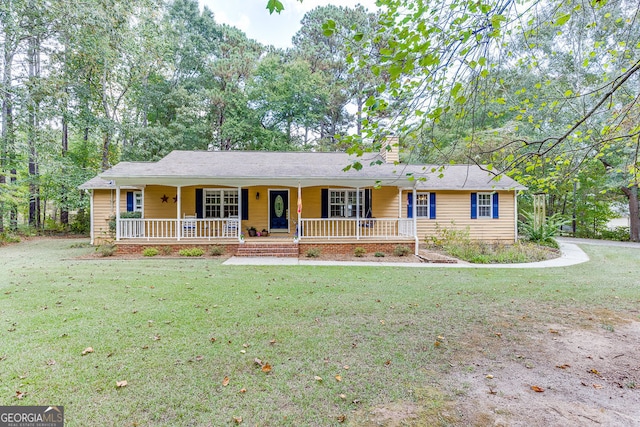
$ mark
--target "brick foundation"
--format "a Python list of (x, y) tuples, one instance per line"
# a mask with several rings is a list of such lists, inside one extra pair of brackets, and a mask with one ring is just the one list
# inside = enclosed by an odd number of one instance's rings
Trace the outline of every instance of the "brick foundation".
[(155, 248), (159, 250), (162, 255), (166, 249), (164, 248), (170, 248), (171, 250), (170, 254), (177, 255), (180, 250), (183, 249), (199, 248), (203, 250), (205, 254), (209, 253), (213, 247), (219, 246), (224, 248), (224, 256), (232, 256), (236, 254), (238, 246), (238, 244), (218, 243), (220, 244), (137, 244), (117, 243), (117, 254), (127, 254), (142, 255), (143, 251), (148, 248)]
[(373, 253), (380, 252), (388, 254), (393, 254), (395, 248), (400, 245), (407, 246), (413, 254), (414, 248), (414, 243), (412, 242), (401, 243), (371, 242), (362, 242), (358, 243), (348, 242), (343, 243), (299, 243), (299, 252), (303, 257), (309, 249), (314, 249), (316, 248), (321, 251), (321, 254), (330, 255), (353, 255), (356, 248), (364, 248), (367, 253)]

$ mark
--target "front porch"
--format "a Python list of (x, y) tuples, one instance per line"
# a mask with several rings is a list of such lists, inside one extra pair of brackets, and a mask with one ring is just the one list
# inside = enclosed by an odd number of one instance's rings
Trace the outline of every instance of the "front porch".
[[(249, 237), (241, 228), (241, 222), (236, 218), (215, 219), (211, 218), (160, 219), (134, 218), (117, 218), (116, 223), (116, 241), (149, 241), (173, 240), (185, 243), (189, 242), (200, 243), (204, 241), (232, 241), (241, 242)], [(400, 218), (301, 218), (298, 223), (294, 222), (290, 231), (275, 233), (268, 229), (270, 235), (299, 241), (362, 240), (378, 240), (411, 241), (415, 239), (415, 223), (413, 219)]]

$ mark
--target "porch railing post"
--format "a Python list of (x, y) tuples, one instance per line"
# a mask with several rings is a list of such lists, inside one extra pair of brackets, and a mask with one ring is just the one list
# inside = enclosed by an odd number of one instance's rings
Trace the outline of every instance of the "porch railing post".
[(115, 214), (116, 232), (116, 241), (120, 241), (120, 225), (121, 227), (120, 220), (120, 186), (116, 184), (116, 210)]
[(181, 186), (177, 186), (176, 199), (176, 209), (177, 209), (176, 213), (177, 217), (176, 222), (176, 232), (177, 240), (180, 241), (181, 239), (183, 229), (181, 226), (180, 220), (181, 204)]

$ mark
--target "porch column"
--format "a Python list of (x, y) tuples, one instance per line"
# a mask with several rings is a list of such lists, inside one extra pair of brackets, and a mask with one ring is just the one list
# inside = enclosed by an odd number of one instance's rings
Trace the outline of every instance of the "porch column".
[(359, 240), (360, 238), (360, 214), (359, 216), (360, 211), (359, 206), (360, 208), (360, 204), (359, 193), (360, 189), (358, 186), (356, 189), (356, 239)]
[(238, 190), (238, 221), (237, 232), (238, 236), (237, 237), (239, 242), (243, 241), (241, 240), (242, 231), (242, 187), (239, 186), (237, 192)]
[(417, 194), (415, 186), (415, 184), (412, 190), (413, 198), (412, 210), (413, 222), (413, 230), (415, 242), (415, 248), (414, 253), (416, 256), (419, 252), (419, 239), (417, 233)]
[(94, 189), (90, 190), (90, 244), (93, 245), (94, 243), (95, 238), (94, 227), (94, 199), (93, 201), (95, 191), (93, 190)]
[(176, 213), (177, 217), (176, 226), (176, 232), (177, 240), (180, 241), (182, 233), (181, 218), (180, 214), (181, 210), (181, 186), (177, 186), (176, 201), (176, 209), (177, 209)]
[(302, 224), (301, 223), (302, 201), (301, 192), (301, 184), (299, 180), (298, 185), (297, 210), (297, 221), (296, 228), (294, 231), (294, 236), (296, 236), (296, 234), (298, 239), (302, 238), (301, 228)]
[(518, 195), (518, 190), (514, 190), (514, 243), (517, 243), (518, 239), (518, 201), (517, 197)]
[(120, 241), (120, 186), (116, 184), (116, 211), (115, 215), (116, 227), (116, 241)]
[(398, 208), (398, 218), (402, 218), (403, 206), (402, 192), (402, 188), (400, 186), (398, 189), (398, 201), (399, 199)]

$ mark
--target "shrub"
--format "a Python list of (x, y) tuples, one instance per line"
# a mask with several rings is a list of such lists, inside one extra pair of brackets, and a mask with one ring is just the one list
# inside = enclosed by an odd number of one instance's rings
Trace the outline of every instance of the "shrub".
[(385, 253), (381, 252), (375, 252), (374, 255), (376, 257), (385, 257)]
[(356, 247), (354, 250), (354, 256), (357, 257), (363, 257), (366, 253), (366, 249), (362, 247)]
[(170, 246), (163, 246), (160, 248), (160, 252), (164, 255), (167, 256), (172, 254), (173, 252), (173, 248)]
[(89, 234), (90, 230), (90, 215), (88, 215), (84, 209), (80, 209), (74, 219), (74, 220), (70, 225), (70, 229), (72, 233), (79, 234)]
[(602, 230), (599, 237), (603, 239), (609, 240), (622, 241), (630, 241), (630, 231), (629, 227), (625, 226), (619, 226), (612, 230), (606, 229), (607, 230)]
[(180, 250), (179, 253), (180, 256), (191, 257), (199, 257), (203, 255), (205, 251), (200, 248), (186, 248)]
[(549, 245), (560, 232), (562, 226), (570, 223), (570, 220), (557, 213), (547, 218), (542, 225), (536, 227), (534, 215), (532, 212), (523, 212), (522, 214), (525, 219), (525, 222), (520, 222), (519, 227), (523, 235), (525, 235), (529, 240), (543, 244)]
[(21, 242), (19, 237), (12, 234), (9, 234), (5, 232), (5, 233), (0, 234), (0, 246), (6, 244), (13, 243), (17, 243)]
[[(142, 214), (140, 213), (142, 212), (133, 212), (125, 211), (120, 213), (120, 218), (123, 219), (140, 219)], [(110, 233), (115, 234), (116, 226), (116, 219), (115, 215), (114, 215), (110, 217), (109, 224), (109, 229)]]
[(225, 253), (225, 249), (223, 246), (215, 245), (217, 246), (212, 246), (209, 251), (209, 254), (212, 256), (220, 256), (224, 254)]
[(412, 253), (411, 249), (408, 246), (404, 245), (399, 245), (395, 247), (393, 252), (395, 256), (400, 256), (398, 257), (406, 256)]
[(310, 248), (306, 251), (305, 256), (309, 258), (317, 258), (320, 256), (321, 252), (320, 248), (316, 248)]
[(108, 243), (107, 243), (99, 245), (100, 246), (96, 247), (96, 251), (103, 257), (108, 257), (114, 255), (117, 250), (117, 249), (116, 245)]
[(157, 248), (153, 247), (149, 248), (145, 248), (143, 251), (143, 256), (148, 257), (153, 257), (158, 255), (159, 254), (159, 250)]
[(74, 243), (69, 246), (70, 249), (77, 249), (90, 247), (92, 245), (88, 242), (77, 242), (79, 243)]

